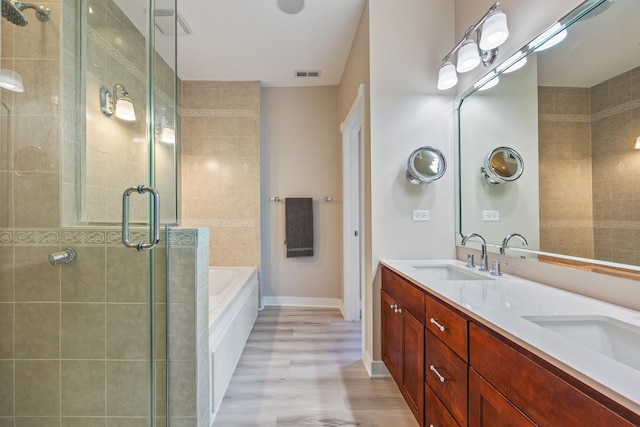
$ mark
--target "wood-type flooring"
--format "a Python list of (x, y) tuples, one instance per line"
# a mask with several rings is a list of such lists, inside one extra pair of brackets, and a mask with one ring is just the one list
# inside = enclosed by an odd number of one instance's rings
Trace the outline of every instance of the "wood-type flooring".
[(418, 426), (392, 378), (369, 379), (361, 358), (361, 323), (344, 321), (339, 310), (310, 308), (267, 308), (260, 312), (214, 422), (213, 427), (305, 427), (309, 426), (414, 427)]

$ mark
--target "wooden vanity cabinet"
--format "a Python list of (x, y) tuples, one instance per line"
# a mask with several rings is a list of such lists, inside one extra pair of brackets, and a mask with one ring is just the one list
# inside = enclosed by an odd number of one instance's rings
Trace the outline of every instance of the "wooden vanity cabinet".
[(438, 427), (445, 421), (450, 424), (449, 418), (454, 420), (459, 427), (467, 427), (467, 399), (468, 381), (467, 377), (468, 365), (468, 320), (450, 307), (426, 293), (425, 305), (426, 309), (425, 328), (425, 376), (426, 388), (434, 393), (439, 404), (425, 406), (425, 425)]
[[(573, 378), (569, 384), (571, 376), (551, 366), (547, 368), (542, 366), (538, 358), (500, 336), (472, 323), (469, 330), (469, 360), (470, 364), (469, 391), (469, 427), (502, 425), (517, 426), (526, 426), (530, 425), (571, 427), (602, 426), (630, 427), (640, 425), (640, 417), (601, 396), (595, 397), (596, 392)], [(504, 425), (505, 419), (512, 420)]]
[(419, 424), (423, 427), (424, 408), (424, 292), (389, 270), (382, 268), (382, 285), (383, 289), (381, 294), (382, 314), (382, 358), (408, 404)]

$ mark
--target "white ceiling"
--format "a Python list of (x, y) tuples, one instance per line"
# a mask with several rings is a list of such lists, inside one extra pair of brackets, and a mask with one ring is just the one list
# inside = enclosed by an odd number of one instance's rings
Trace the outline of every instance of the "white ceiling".
[[(291, 15), (281, 12), (276, 5), (276, 0), (178, 0), (178, 9), (194, 34), (178, 37), (178, 75), (183, 80), (260, 80), (263, 85), (277, 87), (335, 85), (339, 83), (363, 9), (365, 0), (305, 0), (305, 6), (299, 14)], [(293, 73), (299, 70), (321, 70), (320, 78), (296, 78)]]

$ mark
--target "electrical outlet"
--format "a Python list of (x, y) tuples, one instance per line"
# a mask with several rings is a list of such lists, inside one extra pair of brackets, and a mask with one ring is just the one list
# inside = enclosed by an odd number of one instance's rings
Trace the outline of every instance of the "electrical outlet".
[(412, 220), (415, 221), (429, 221), (430, 217), (429, 212), (429, 210), (413, 210), (412, 213)]
[(483, 216), (483, 221), (488, 222), (493, 222), (500, 221), (500, 212), (497, 210), (483, 210), (482, 214)]

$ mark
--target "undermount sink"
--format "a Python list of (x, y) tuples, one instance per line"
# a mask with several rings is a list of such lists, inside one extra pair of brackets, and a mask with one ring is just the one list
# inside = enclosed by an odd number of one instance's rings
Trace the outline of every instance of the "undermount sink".
[(619, 320), (604, 316), (571, 316), (554, 315), (550, 316), (523, 316), (523, 318), (553, 332), (637, 370), (640, 370), (640, 327)]
[(446, 265), (412, 265), (411, 267), (420, 271), (429, 277), (433, 279), (454, 281), (457, 280), (493, 280), (482, 275), (454, 266), (444, 264)]

